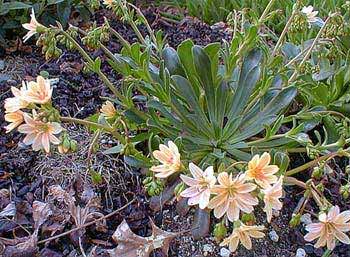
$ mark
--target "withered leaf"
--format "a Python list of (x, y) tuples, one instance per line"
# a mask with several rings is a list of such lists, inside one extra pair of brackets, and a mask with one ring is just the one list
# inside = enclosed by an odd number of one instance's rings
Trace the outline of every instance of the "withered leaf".
[(52, 213), (52, 211), (48, 203), (44, 203), (39, 201), (34, 201), (33, 204), (33, 217), (35, 224), (34, 226), (37, 231), (39, 228), (47, 219)]
[(38, 239), (36, 233), (35, 233), (29, 237), (24, 238), (20, 238), (24, 241), (14, 246), (9, 246), (5, 248), (5, 250), (3, 254), (3, 256), (12, 257), (31, 257), (36, 256), (38, 251), (37, 244)]
[(165, 256), (168, 256), (168, 252), (170, 243), (172, 239), (178, 235), (178, 233), (175, 233), (164, 231), (159, 228), (151, 221), (152, 231), (152, 235), (148, 237), (143, 237), (139, 236), (132, 232), (129, 226), (125, 220), (118, 226), (112, 237), (113, 239), (118, 245), (115, 249), (107, 251), (111, 257), (148, 257), (153, 250), (157, 249), (161, 249), (161, 250)]

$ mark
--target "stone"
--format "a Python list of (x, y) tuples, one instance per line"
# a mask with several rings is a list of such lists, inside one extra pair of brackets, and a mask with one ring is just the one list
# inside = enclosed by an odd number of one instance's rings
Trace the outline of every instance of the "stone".
[(269, 233), (269, 235), (270, 239), (274, 242), (278, 242), (279, 241), (279, 237), (276, 231), (275, 230), (271, 230)]
[(228, 249), (223, 247), (223, 248), (220, 249), (220, 256), (223, 257), (229, 257), (231, 253)]
[(298, 248), (296, 252), (296, 253), (295, 257), (306, 257), (306, 253), (304, 249), (300, 248)]
[(205, 244), (204, 246), (203, 244), (203, 251), (208, 253), (212, 253), (214, 251), (213, 246), (209, 244)]
[(311, 214), (307, 213), (306, 213), (302, 215), (300, 220), (301, 222), (302, 223), (306, 225), (308, 225), (312, 223), (312, 221)]

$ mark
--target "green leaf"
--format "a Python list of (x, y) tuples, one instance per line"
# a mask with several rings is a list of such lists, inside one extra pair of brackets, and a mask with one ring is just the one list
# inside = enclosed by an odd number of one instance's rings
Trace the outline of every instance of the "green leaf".
[(173, 48), (169, 47), (168, 47), (163, 50), (162, 54), (163, 60), (164, 58), (166, 68), (169, 70), (170, 75), (177, 75), (186, 76), (186, 75), (182, 67), (179, 57), (177, 53)]
[(237, 87), (231, 102), (228, 115), (227, 114), (228, 124), (235, 117), (240, 114), (246, 105), (258, 80), (260, 76), (260, 69), (259, 64), (262, 58), (262, 54), (260, 50), (254, 50), (244, 59), (240, 74), (240, 76)]
[(150, 163), (143, 159), (132, 156), (124, 156), (124, 161), (127, 165), (138, 168), (150, 167), (151, 166)]
[(124, 145), (120, 144), (117, 145), (112, 147), (104, 151), (103, 150), (103, 154), (108, 154), (106, 155), (113, 154), (118, 154), (122, 152), (124, 148)]

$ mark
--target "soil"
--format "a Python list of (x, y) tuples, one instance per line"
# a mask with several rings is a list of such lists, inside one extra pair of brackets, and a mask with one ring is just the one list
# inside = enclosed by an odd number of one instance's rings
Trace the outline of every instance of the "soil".
[[(6, 134), (3, 128), (6, 124), (2, 110), (0, 116), (1, 135), (0, 140), (0, 192), (9, 194), (1, 197), (0, 211), (12, 201), (16, 204), (17, 212), (14, 219), (0, 219), (0, 237), (10, 238), (27, 236), (25, 230), (32, 230), (33, 223), (31, 206), (35, 200), (42, 201), (48, 200), (48, 188), (52, 185), (60, 185), (66, 190), (74, 193), (78, 203), (84, 205), (83, 194), (88, 189), (100, 199), (99, 212), (106, 214), (123, 206), (134, 199), (133, 203), (108, 220), (105, 229), (100, 232), (95, 226), (87, 227), (83, 242), (86, 253), (92, 252), (90, 256), (106, 256), (106, 249), (114, 248), (115, 244), (111, 237), (118, 225), (125, 219), (133, 231), (139, 235), (146, 236), (150, 234), (149, 218), (153, 219), (158, 226), (167, 231), (177, 232), (189, 230), (194, 219), (194, 209), (190, 210), (186, 215), (179, 215), (176, 210), (174, 200), (164, 205), (160, 212), (156, 212), (151, 209), (143, 187), (141, 171), (129, 168), (123, 162), (122, 157), (105, 155), (102, 150), (118, 143), (106, 136), (100, 138), (101, 148), (88, 160), (88, 146), (91, 139), (91, 133), (81, 127), (72, 125), (66, 126), (68, 133), (79, 142), (78, 152), (62, 156), (54, 153), (49, 155), (35, 152), (21, 143), (21, 135), (17, 132)], [(4, 99), (11, 96), (10, 87), (18, 85), (22, 79), (27, 80), (35, 78), (41, 70), (47, 71), (51, 77), (59, 80), (54, 86), (53, 104), (60, 109), (61, 114), (84, 118), (95, 113), (109, 93), (97, 76), (82, 72), (83, 62), (77, 53), (65, 51), (61, 58), (51, 61), (44, 61), (39, 49), (32, 45), (29, 49), (15, 51), (3, 58), (5, 67), (0, 67), (0, 73), (9, 76), (0, 82), (0, 107), (3, 111)], [(248, 251), (242, 247), (232, 256), (261, 257), (294, 257), (298, 248), (303, 248), (309, 256), (322, 256), (323, 251), (312, 247), (303, 240), (304, 224), (292, 229), (287, 225), (293, 212), (303, 194), (299, 189), (286, 187), (283, 210), (266, 229), (266, 238), (255, 241), (253, 250)], [(225, 24), (217, 24), (211, 27), (194, 18), (187, 17), (178, 23), (171, 23), (161, 18), (158, 9), (153, 8), (144, 10), (153, 28), (162, 30), (171, 46), (176, 47), (183, 39), (192, 38), (196, 44), (203, 45), (231, 38)], [(195, 241), (188, 232), (173, 239), (169, 252), (170, 257), (220, 256), (221, 248), (211, 235)], [(82, 256), (74, 236), (67, 236), (39, 245), (39, 256), (48, 257), (71, 256)], [(323, 181), (332, 189), (326, 193), (343, 208), (350, 208), (350, 202), (342, 200), (339, 194), (339, 182), (343, 176), (341, 170), (342, 162), (333, 163), (334, 172), (328, 181)], [(104, 11), (96, 13), (96, 20), (103, 22), (103, 16), (109, 17), (111, 25), (130, 41), (135, 41), (135, 36), (128, 27), (112, 18), (110, 13)], [(344, 257), (349, 256), (350, 247), (342, 245), (337, 247), (332, 256)], [(104, 64), (104, 71), (112, 82), (118, 85), (120, 77)], [(96, 184), (91, 181), (91, 172), (101, 173), (102, 183)], [(118, 43), (109, 42), (108, 47), (115, 53), (121, 49)], [(265, 218), (260, 210), (256, 215), (259, 224), (264, 224)], [(279, 237), (277, 242), (272, 241), (269, 235), (274, 230)], [(39, 233), (39, 240), (49, 237), (48, 228), (46, 232)], [(297, 155), (293, 163), (302, 162), (303, 156)], [(164, 256), (161, 252), (156, 251), (153, 256)], [(98, 51), (90, 54), (96, 56), (102, 54)], [(98, 246), (94, 255), (92, 250), (94, 245)], [(68, 224), (61, 232), (70, 228)], [(311, 204), (307, 209), (312, 212)], [(212, 217), (211, 224), (216, 221)]]

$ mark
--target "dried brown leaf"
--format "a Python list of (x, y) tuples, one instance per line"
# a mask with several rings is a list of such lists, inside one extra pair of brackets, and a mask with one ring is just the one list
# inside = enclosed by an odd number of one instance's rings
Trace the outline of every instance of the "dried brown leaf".
[(34, 226), (34, 227), (37, 231), (39, 228), (47, 219), (52, 213), (52, 211), (48, 203), (44, 203), (39, 201), (34, 201), (33, 204), (33, 218), (35, 223)]
[(161, 249), (164, 255), (168, 257), (168, 252), (170, 243), (172, 239), (179, 234), (175, 233), (164, 231), (159, 228), (151, 221), (152, 231), (152, 235), (148, 237), (143, 237), (139, 236), (132, 232), (129, 226), (125, 220), (118, 226), (112, 237), (113, 239), (118, 245), (115, 249), (107, 251), (111, 257), (149, 257), (150, 253), (156, 249)]

